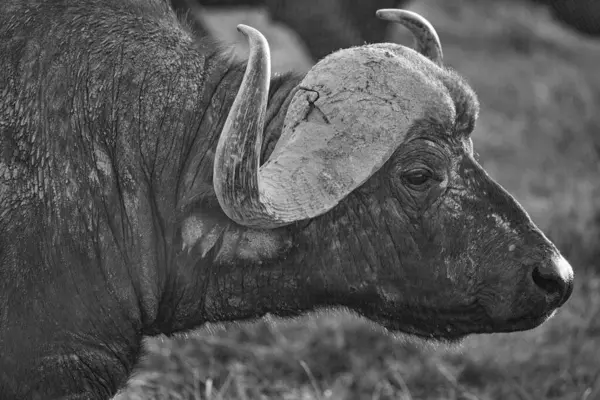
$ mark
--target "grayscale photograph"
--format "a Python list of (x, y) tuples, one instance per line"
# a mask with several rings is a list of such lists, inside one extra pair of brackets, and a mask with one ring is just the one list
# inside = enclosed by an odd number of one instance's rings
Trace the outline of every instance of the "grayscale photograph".
[(0, 400), (600, 400), (600, 0), (0, 0)]

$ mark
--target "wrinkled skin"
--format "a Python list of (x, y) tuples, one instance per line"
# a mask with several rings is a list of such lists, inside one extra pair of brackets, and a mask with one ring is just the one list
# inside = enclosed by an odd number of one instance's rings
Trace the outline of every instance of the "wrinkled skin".
[[(0, 399), (107, 399), (123, 386), (140, 357), (143, 336), (181, 332), (209, 322), (253, 319), (269, 313), (286, 317), (325, 307), (347, 307), (395, 331), (451, 342), (472, 333), (524, 330), (538, 325), (569, 297), (573, 273), (563, 265), (553, 284), (535, 277), (534, 268), (548, 265), (560, 255), (554, 247), (533, 224), (519, 205), (475, 163), (470, 135), (475, 119), (476, 103), (459, 82), (452, 90), (456, 119), (449, 125), (438, 120), (434, 108), (412, 127), (405, 141), (379, 171), (325, 215), (272, 230), (255, 230), (234, 224), (221, 211), (212, 186), (213, 155), (220, 132), (244, 73), (244, 65), (232, 65), (208, 45), (195, 43), (161, 2), (105, 0), (93, 6), (79, 1), (0, 2), (0, 271)], [(278, 138), (289, 103), (301, 78), (286, 74), (272, 79), (262, 160), (266, 160)]]
[[(367, 231), (349, 248), (372, 248), (371, 253), (379, 253), (378, 267), (373, 267), (372, 290), (376, 295), (378, 307), (361, 312), (393, 330), (397, 329), (420, 336), (454, 339), (471, 332), (475, 324), (478, 332), (486, 332), (533, 328), (546, 316), (543, 312), (546, 301), (544, 291), (528, 293), (531, 282), (531, 271), (524, 263), (544, 262), (544, 258), (556, 251), (533, 224), (510, 195), (488, 177), (474, 159), (470, 139), (431, 135), (430, 127), (419, 133), (393, 158), (380, 183), (368, 197), (371, 201), (359, 200), (366, 204), (356, 210), (367, 220), (362, 225), (371, 226), (372, 232)], [(412, 168), (430, 168), (434, 179), (423, 185), (412, 185), (403, 181), (402, 174)], [(508, 328), (503, 319), (514, 314), (516, 318), (527, 318)], [(499, 288), (517, 284), (523, 288), (508, 295)], [(377, 248), (366, 239), (376, 237), (379, 243)], [(372, 187), (375, 179), (357, 193)], [(376, 236), (380, 231), (388, 231), (390, 235)], [(404, 221), (400, 226), (387, 221)]]

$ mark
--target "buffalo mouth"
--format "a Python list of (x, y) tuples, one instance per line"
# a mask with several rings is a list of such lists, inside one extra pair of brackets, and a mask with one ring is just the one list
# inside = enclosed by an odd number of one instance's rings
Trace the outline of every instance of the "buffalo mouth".
[(437, 342), (450, 345), (460, 344), (467, 336), (475, 332), (450, 329), (451, 330), (445, 329), (438, 326), (438, 329), (429, 330), (414, 326), (408, 326), (396, 320), (381, 319), (373, 320), (392, 334), (397, 335), (407, 335), (421, 339), (427, 342)]
[(553, 317), (557, 310), (555, 309), (537, 316), (529, 315), (523, 315), (525, 316), (511, 318), (500, 324), (494, 327), (494, 332), (502, 333), (506, 333), (524, 331), (533, 329), (539, 326), (546, 321), (552, 317)]
[(430, 342), (437, 342), (450, 345), (455, 345), (459, 344), (470, 335), (477, 334), (507, 333), (525, 331), (536, 328), (549, 319), (556, 313), (556, 309), (540, 313), (531, 313), (502, 320), (493, 319), (487, 313), (482, 305), (478, 305), (469, 312), (452, 312), (446, 313), (438, 311), (434, 312), (428, 312), (422, 311), (419, 316), (376, 316), (378, 317), (368, 316), (368, 318), (385, 328), (389, 332), (393, 334), (406, 334)]
[(457, 344), (471, 334), (489, 331), (493, 323), (481, 305), (477, 303), (464, 307), (453, 310), (427, 310), (422, 308), (409, 313), (404, 312), (384, 313), (364, 313), (363, 315), (383, 327), (392, 334), (405, 334), (425, 340), (450, 344)]

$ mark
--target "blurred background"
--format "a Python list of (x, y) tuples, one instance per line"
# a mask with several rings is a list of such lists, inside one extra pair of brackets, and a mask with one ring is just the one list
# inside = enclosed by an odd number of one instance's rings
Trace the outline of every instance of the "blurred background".
[(441, 39), (446, 63), (467, 78), (483, 103), (473, 139), (482, 164), (497, 181), (509, 190), (562, 252), (576, 270), (576, 288), (572, 298), (551, 321), (534, 330), (521, 333), (473, 336), (458, 348), (427, 345), (407, 338), (391, 337), (373, 324), (341, 312), (320, 314), (291, 321), (262, 320), (251, 324), (211, 326), (182, 338), (154, 338), (147, 341), (147, 356), (128, 389), (115, 399), (445, 399), (523, 399), (600, 400), (600, 0), (418, 0), (410, 1), (342, 0), (172, 0), (179, 13), (185, 14), (198, 35), (208, 34), (229, 45), (240, 59), (246, 56), (246, 43), (234, 27), (241, 22), (259, 29), (268, 38), (272, 51), (273, 72), (307, 71), (316, 60), (337, 49), (370, 42), (389, 41), (411, 45), (412, 37), (404, 30), (375, 18), (375, 9), (399, 6), (422, 14), (434, 25)]

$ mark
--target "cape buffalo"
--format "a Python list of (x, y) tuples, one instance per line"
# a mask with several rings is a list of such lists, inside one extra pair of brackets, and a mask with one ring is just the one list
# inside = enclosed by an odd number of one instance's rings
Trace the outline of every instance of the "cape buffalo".
[(285, 318), (319, 308), (346, 307), (394, 331), (440, 341), (457, 341), (469, 334), (525, 330), (538, 326), (566, 301), (572, 290), (573, 269), (514, 199), (490, 178), (474, 158), (471, 137), (478, 112), (477, 97), (465, 81), (443, 65), (441, 44), (432, 26), (416, 13), (390, 9), (378, 10), (378, 17), (406, 25), (416, 36), (416, 50), (386, 42), (341, 50), (324, 58), (305, 75), (270, 76), (269, 47), (264, 37), (252, 27), (238, 26), (251, 43), (248, 62), (231, 62), (215, 44), (197, 43), (164, 0), (2, 0), (0, 8), (0, 399), (107, 399), (123, 386), (139, 358), (143, 336), (187, 331), (208, 322), (255, 319), (269, 313)]

